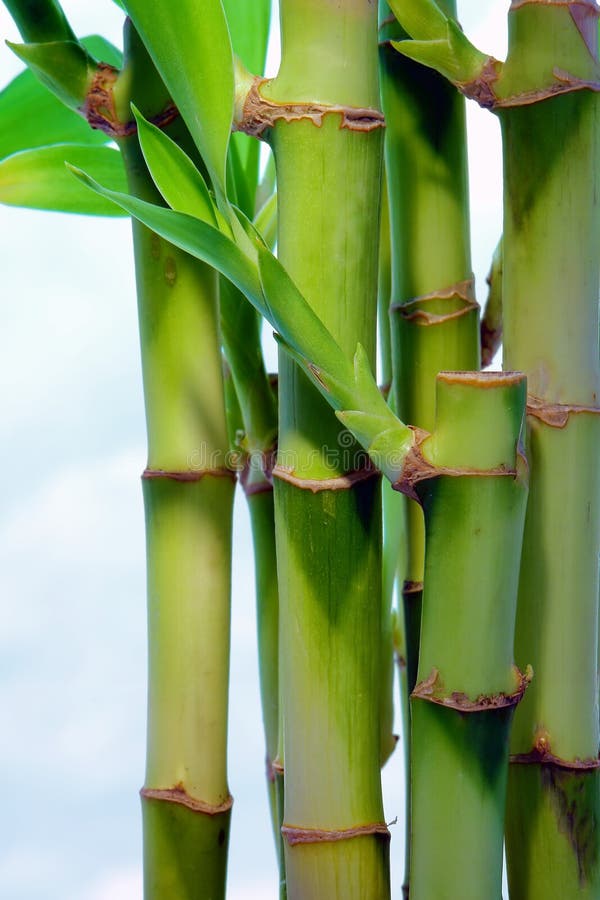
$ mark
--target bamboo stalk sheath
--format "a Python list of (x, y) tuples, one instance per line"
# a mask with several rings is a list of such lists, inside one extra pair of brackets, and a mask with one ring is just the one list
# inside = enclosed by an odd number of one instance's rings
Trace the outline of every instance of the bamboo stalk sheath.
[[(353, 441), (347, 442), (334, 415), (284, 352), (279, 359), (280, 431), (275, 486), (280, 603), (281, 681), (284, 727), (285, 813), (284, 824), (287, 888), (289, 898), (386, 898), (389, 894), (388, 833), (384, 823), (381, 793), (379, 699), (381, 680), (381, 508), (379, 478), (368, 470), (350, 481), (342, 477), (362, 464)], [(375, 345), (378, 219), (382, 137), (377, 88), (376, 11), (366, 0), (324, 5), (313, 0), (286, 0), (281, 4), (282, 64), (277, 78), (259, 88), (277, 115), (269, 136), (276, 158), (279, 206), (279, 257), (348, 356), (361, 340), (373, 360)], [(313, 119), (284, 120), (289, 105), (310, 104)]]

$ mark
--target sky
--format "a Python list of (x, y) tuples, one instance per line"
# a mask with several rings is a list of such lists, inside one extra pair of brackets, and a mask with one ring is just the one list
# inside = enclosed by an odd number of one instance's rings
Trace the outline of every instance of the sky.
[[(144, 772), (146, 643), (143, 514), (139, 476), (145, 464), (145, 436), (129, 222), (0, 208), (2, 294), (0, 342), (0, 704), (4, 726), (0, 734), (3, 810), (0, 820), (0, 900), (141, 900), (141, 830), (138, 792)], [(257, 673), (253, 574), (249, 526), (243, 498), (238, 498), (235, 516), (229, 778), (235, 802), (232, 824), (228, 900), (276, 900), (275, 862), (267, 810)], [(468, 112), (474, 267), (480, 301), (485, 298), (484, 281), (501, 228), (501, 155), (497, 121), (470, 103)], [(505, 53), (507, 0), (465, 0), (457, 5), (464, 28), (477, 45), (501, 58)], [(119, 44), (122, 15), (111, 0), (64, 0), (63, 6), (77, 34), (100, 33)], [(383, 771), (387, 821), (403, 815), (402, 754), (398, 751)], [(394, 896), (399, 897), (403, 838), (399, 824), (393, 830)], [(5, 85), (21, 68), (8, 49), (0, 48), (0, 84)], [(6, 9), (0, 8), (0, 35), (19, 40)], [(277, 71), (277, 37), (270, 51), (270, 75)], [(266, 345), (271, 369), (276, 355), (268, 335)]]

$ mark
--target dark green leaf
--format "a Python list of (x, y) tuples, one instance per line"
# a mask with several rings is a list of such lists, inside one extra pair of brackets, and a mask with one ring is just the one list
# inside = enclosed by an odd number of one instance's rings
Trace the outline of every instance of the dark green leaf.
[(271, 0), (222, 0), (229, 27), (234, 52), (241, 60), (248, 71), (255, 75), (262, 75), (264, 71), (269, 34), (271, 7)]
[(233, 114), (234, 92), (233, 59), (230, 38), (221, 0), (176, 0), (125, 0), (125, 6), (151, 55), (202, 156), (219, 199), (223, 201), (226, 191), (226, 160)]

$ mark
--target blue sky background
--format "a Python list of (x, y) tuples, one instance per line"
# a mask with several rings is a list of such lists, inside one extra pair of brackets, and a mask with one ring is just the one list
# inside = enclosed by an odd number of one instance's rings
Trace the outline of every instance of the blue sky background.
[[(129, 223), (0, 208), (2, 295), (0, 342), (0, 707), (3, 723), (0, 738), (3, 808), (0, 818), (0, 897), (6, 900), (141, 900), (141, 832), (138, 794), (144, 772), (146, 642), (143, 516), (139, 476), (145, 465), (145, 436)], [(232, 827), (229, 900), (276, 900), (276, 875), (263, 778), (264, 769), (255, 644), (253, 573), (249, 526), (242, 497), (236, 505), (230, 732), (230, 786), (235, 799)], [(499, 132), (494, 118), (469, 104), (474, 263), (480, 301), (490, 257), (501, 230)], [(504, 52), (506, 0), (458, 2), (464, 28), (483, 49), (502, 57)], [(63, 4), (77, 34), (99, 32), (119, 44), (122, 16), (111, 0), (66, 0)], [(398, 751), (384, 771), (387, 820), (403, 815), (402, 754)], [(403, 846), (402, 825), (393, 828), (394, 895), (399, 897)], [(0, 49), (0, 84), (5, 85), (20, 67), (7, 48)], [(19, 40), (7, 11), (0, 9), (0, 35)], [(277, 40), (273, 40), (270, 71), (276, 70)], [(267, 340), (271, 368), (274, 358), (272, 343)]]

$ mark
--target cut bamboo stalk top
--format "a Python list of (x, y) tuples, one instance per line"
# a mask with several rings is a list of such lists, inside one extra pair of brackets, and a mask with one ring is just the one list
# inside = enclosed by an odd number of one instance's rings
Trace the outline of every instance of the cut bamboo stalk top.
[[(517, 453), (521, 433), (526, 392), (526, 378), (522, 373), (478, 372), (445, 372), (438, 375), (436, 386), (436, 423), (434, 433), (423, 442), (421, 449), (425, 459), (438, 468), (483, 471), (516, 471)], [(456, 422), (462, 422), (458, 429)]]

